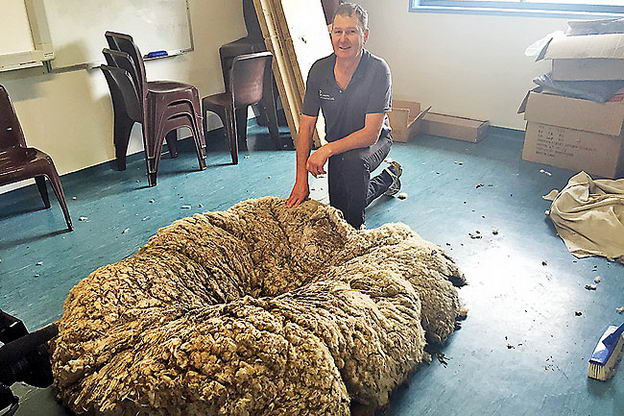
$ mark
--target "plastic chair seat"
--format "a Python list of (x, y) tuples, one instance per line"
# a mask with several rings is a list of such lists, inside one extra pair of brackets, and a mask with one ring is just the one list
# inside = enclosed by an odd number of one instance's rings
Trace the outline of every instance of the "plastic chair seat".
[(221, 107), (232, 104), (232, 99), (231, 94), (225, 93), (216, 94), (202, 98), (202, 107), (210, 111), (216, 111), (212, 108), (217, 107)]
[(9, 178), (13, 175), (16, 175), (29, 170), (34, 165), (41, 163), (48, 163), (52, 160), (46, 153), (42, 152), (35, 148), (11, 147), (13, 148), (4, 149), (0, 150), (0, 185), (17, 181), (10, 179), (6, 182), (3, 181), (4, 178)]
[(194, 89), (193, 85), (172, 81), (151, 81), (147, 82), (148, 90), (150, 91), (162, 93), (167, 93), (183, 91), (190, 89)]

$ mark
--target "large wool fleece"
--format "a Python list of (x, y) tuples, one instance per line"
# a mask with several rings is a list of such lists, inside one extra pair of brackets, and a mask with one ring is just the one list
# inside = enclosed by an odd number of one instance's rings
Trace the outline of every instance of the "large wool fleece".
[(226, 211), (197, 214), (159, 230), (142, 249), (129, 258), (98, 269), (73, 288), (65, 302), (64, 313), (58, 324), (60, 333), (52, 342), (53, 374), (60, 398), (74, 413), (112, 416), (163, 415), (205, 416), (214, 415), (250, 416), (273, 415), (349, 415), (352, 402), (376, 408), (386, 405), (392, 390), (429, 356), (424, 350), (427, 341), (443, 342), (453, 330), (461, 308), (454, 284), (463, 285), (463, 275), (438, 246), (428, 243), (403, 224), (389, 224), (373, 230), (357, 231), (346, 223), (335, 209), (310, 200), (294, 210), (286, 208), (283, 199), (267, 197), (240, 203)]

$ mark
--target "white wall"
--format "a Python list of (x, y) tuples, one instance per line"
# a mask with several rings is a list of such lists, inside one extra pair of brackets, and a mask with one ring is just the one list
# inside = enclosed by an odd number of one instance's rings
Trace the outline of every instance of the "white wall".
[[(0, 73), (0, 83), (6, 87), (10, 94), (29, 145), (40, 149), (51, 155), (60, 173), (64, 174), (114, 159), (112, 139), (112, 107), (106, 82), (100, 70), (88, 71), (84, 70), (55, 74), (47, 74), (41, 69), (26, 69), (17, 71)], [(146, 63), (148, 79), (170, 79), (188, 82), (197, 86), (202, 96), (223, 91), (223, 79), (219, 59), (218, 50), (221, 45), (246, 35), (243, 18), (241, 2), (237, 0), (190, 0), (191, 16), (195, 50), (185, 55)], [(140, 126), (135, 125), (129, 152), (136, 152), (142, 149)], [(107, 46), (102, 33), (102, 47)], [(8, 187), (3, 187), (0, 192), (6, 191)]]
[(524, 56), (524, 49), (535, 41), (556, 30), (565, 30), (568, 19), (457, 14), (408, 13), (408, 0), (358, 0), (369, 12), (370, 39), (367, 46), (373, 53), (385, 58), (392, 70), (394, 98), (418, 101), (427, 106), (432, 105), (432, 111), (487, 120), (494, 125), (524, 130), (523, 116), (515, 113), (528, 89), (533, 86), (532, 79), (548, 70), (548, 64), (544, 62), (536, 63), (533, 58)]

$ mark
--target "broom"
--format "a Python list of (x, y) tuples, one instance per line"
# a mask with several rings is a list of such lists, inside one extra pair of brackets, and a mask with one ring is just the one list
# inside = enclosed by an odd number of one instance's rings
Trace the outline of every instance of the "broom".
[(594, 379), (602, 381), (606, 381), (612, 377), (620, 355), (624, 341), (622, 335), (624, 332), (624, 323), (618, 327), (614, 326), (609, 326), (599, 340), (589, 361), (588, 372), (588, 377)]

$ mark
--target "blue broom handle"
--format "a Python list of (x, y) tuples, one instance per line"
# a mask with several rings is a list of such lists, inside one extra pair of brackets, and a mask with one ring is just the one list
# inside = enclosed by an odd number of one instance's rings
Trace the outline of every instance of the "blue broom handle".
[(619, 339), (624, 331), (624, 324), (622, 324), (611, 334), (608, 336), (603, 340), (603, 344), (606, 346), (611, 346), (617, 343)]

